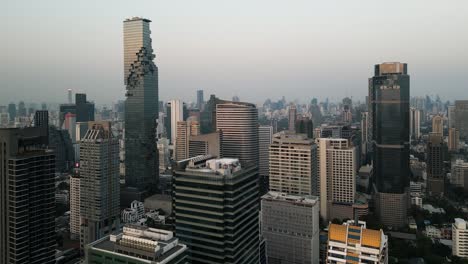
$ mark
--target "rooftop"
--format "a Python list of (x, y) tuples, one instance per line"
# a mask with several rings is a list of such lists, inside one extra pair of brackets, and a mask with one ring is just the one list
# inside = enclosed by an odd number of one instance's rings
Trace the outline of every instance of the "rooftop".
[(130, 17), (132, 18), (127, 18), (123, 21), (126, 22), (137, 21), (152, 22), (151, 20), (140, 17)]
[(269, 191), (266, 195), (261, 196), (262, 200), (281, 201), (297, 204), (310, 205), (314, 206), (312, 205), (318, 204), (318, 197), (309, 195), (299, 196), (301, 195), (291, 195), (286, 193)]

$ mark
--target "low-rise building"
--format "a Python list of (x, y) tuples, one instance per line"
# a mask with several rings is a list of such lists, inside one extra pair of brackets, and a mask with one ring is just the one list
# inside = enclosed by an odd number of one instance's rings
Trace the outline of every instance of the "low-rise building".
[(144, 207), (143, 202), (141, 202), (134, 200), (131, 204), (130, 208), (126, 208), (122, 211), (122, 215), (121, 215), (123, 224), (124, 223), (134, 223), (143, 218), (145, 212), (145, 208)]

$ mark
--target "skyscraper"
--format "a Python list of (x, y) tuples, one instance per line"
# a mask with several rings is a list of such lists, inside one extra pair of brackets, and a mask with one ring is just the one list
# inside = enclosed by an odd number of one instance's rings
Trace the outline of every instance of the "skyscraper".
[(215, 159), (210, 156), (199, 156), (176, 163), (173, 179), (173, 200), (175, 215), (176, 236), (189, 247), (189, 259), (193, 264), (204, 263), (217, 264), (225, 263), (232, 264), (236, 263), (240, 264), (259, 263), (259, 204), (258, 181), (258, 168), (254, 165), (244, 165), (237, 159)]
[(27, 111), (25, 105), (26, 104), (22, 101), (20, 101), (18, 105), (18, 110), (17, 114), (19, 117), (23, 117), (27, 116)]
[(259, 174), (261, 179), (260, 184), (260, 193), (263, 194), (268, 190), (269, 180), (269, 147), (272, 142), (273, 130), (272, 126), (259, 126), (258, 130), (259, 136)]
[(197, 107), (199, 111), (203, 111), (204, 105), (204, 97), (203, 90), (197, 90)]
[(295, 104), (291, 104), (289, 107), (289, 127), (288, 125), (289, 131), (295, 131), (295, 126), (297, 115), (297, 111), (296, 106)]
[(457, 152), (459, 149), (459, 132), (456, 128), (452, 127), (448, 129), (449, 136), (448, 134), (448, 150), (452, 152)]
[(113, 136), (111, 129), (111, 122), (90, 122), (88, 131), (80, 142), (80, 206), (81, 228), (81, 236), (80, 240), (82, 248), (88, 244), (119, 228), (120, 210), (119, 155), (119, 144), (118, 139)]
[(177, 137), (177, 125), (179, 121), (184, 121), (184, 104), (182, 101), (178, 100), (172, 100), (169, 102), (170, 112), (170, 124), (170, 128), (171, 132), (170, 137), (170, 143), (175, 146), (176, 145)]
[(317, 197), (307, 195), (303, 196), (289, 195), (285, 193), (269, 192), (261, 197), (261, 232), (266, 241), (268, 263), (295, 263), (319, 264), (319, 202)]
[(271, 191), (288, 193), (294, 195), (318, 195), (319, 191), (317, 169), (317, 147), (315, 143), (304, 134), (297, 134), (287, 131), (283, 131), (274, 135), (272, 144), (270, 145), (269, 158), (269, 186)]
[(456, 127), (460, 134), (460, 139), (467, 141), (468, 139), (468, 100), (456, 100), (455, 103), (455, 129)]
[(73, 103), (72, 100), (72, 89), (68, 89), (67, 91), (68, 99), (68, 104), (72, 104)]
[(48, 143), (47, 126), (36, 127), (0, 129), (0, 187), (0, 263), (14, 263), (51, 264), (55, 263), (55, 206), (54, 193), (55, 163), (53, 151), (45, 149)]
[(372, 117), (372, 127), (373, 153), (376, 190), (376, 204), (377, 214), (384, 225), (398, 227), (405, 225), (407, 218), (407, 208), (408, 200), (407, 189), (409, 185), (409, 119), (410, 115), (409, 111), (410, 77), (407, 73), (407, 64), (395, 62), (375, 65), (375, 76), (369, 79), (369, 107)]
[(299, 134), (306, 134), (308, 138), (313, 138), (313, 124), (312, 120), (308, 117), (301, 117), (297, 119), (295, 125), (295, 132)]
[(8, 110), (10, 121), (10, 122), (14, 122), (15, 119), (17, 114), (16, 107), (17, 106), (13, 103), (10, 103), (8, 106)]
[(410, 139), (412, 140), (416, 140), (417, 142), (421, 136), (420, 128), (421, 124), (421, 112), (419, 109), (415, 108), (410, 108)]
[(434, 132), (429, 134), (429, 137), (427, 145), (427, 188), (429, 193), (435, 195), (439, 195), (443, 194), (444, 190), (444, 176), (443, 151), (443, 138), (441, 134), (437, 132), (435, 134)]
[(455, 126), (455, 106), (453, 105), (449, 105), (447, 109), (448, 123), (448, 128), (454, 128)]
[[(153, 53), (152, 43), (150, 35), (151, 31), (149, 26), (150, 20), (137, 17), (124, 20), (124, 82), (126, 86), (125, 117), (125, 182), (128, 187), (132, 187), (142, 191), (144, 190), (152, 192), (156, 189), (159, 172), (158, 167), (158, 159), (156, 132), (158, 113), (158, 69), (153, 60), (155, 56)], [(141, 200), (142, 197), (133, 197)]]
[(223, 158), (222, 149), (222, 134), (221, 130), (216, 132), (199, 135), (194, 135), (189, 137), (189, 157), (193, 157), (201, 155), (212, 155), (219, 158)]
[(216, 128), (222, 131), (223, 137), (222, 141), (223, 157), (234, 157), (238, 158), (242, 164), (251, 163), (258, 164), (258, 112), (256, 107), (254, 104), (238, 102), (227, 102), (216, 105)]
[(70, 234), (71, 238), (79, 240), (80, 236), (80, 198), (80, 182), (79, 171), (78, 173), (79, 168), (77, 168), (77, 171), (70, 176)]
[(175, 149), (175, 160), (177, 161), (189, 158), (189, 145), (190, 137), (198, 135), (200, 133), (200, 129), (198, 121), (188, 120), (190, 121), (177, 121), (177, 135)]
[(443, 137), (443, 118), (439, 115), (437, 115), (433, 117), (432, 122), (432, 132), (434, 133), (436, 133), (441, 134), (439, 135)]

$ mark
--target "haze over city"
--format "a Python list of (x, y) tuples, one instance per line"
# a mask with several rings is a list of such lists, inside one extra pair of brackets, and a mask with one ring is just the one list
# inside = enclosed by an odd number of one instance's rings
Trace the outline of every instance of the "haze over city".
[(160, 99), (167, 100), (177, 97), (188, 102), (196, 89), (203, 89), (206, 95), (214, 93), (223, 98), (230, 98), (236, 95), (245, 101), (260, 103), (267, 98), (277, 99), (284, 95), (290, 100), (309, 101), (313, 97), (339, 100), (345, 95), (361, 101), (367, 93), (367, 80), (373, 73), (372, 65), (381, 61), (403, 61), (408, 63), (411, 74), (411, 95), (439, 94), (443, 99), (452, 100), (463, 95), (468, 85), (465, 65), (468, 60), (468, 1), (395, 1), (389, 2), (366, 1), (297, 1), (201, 1), (75, 1), (8, 1), (3, 4), (0, 20), (2, 39), (0, 51), (3, 62), (0, 67), (2, 83), (0, 103), (23, 100), (27, 102), (37, 101), (60, 102), (65, 99), (67, 89), (85, 93), (101, 105), (124, 99), (125, 89), (122, 80), (122, 22), (126, 17), (140, 16), (152, 18), (151, 30), (159, 73)]

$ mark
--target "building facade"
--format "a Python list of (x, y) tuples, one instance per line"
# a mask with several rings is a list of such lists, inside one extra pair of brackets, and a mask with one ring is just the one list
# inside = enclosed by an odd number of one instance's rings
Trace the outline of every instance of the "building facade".
[(455, 222), (452, 225), (452, 240), (453, 244), (452, 249), (452, 255), (457, 256), (463, 258), (468, 258), (468, 228), (467, 221), (463, 219), (459, 218), (455, 218)]
[(193, 157), (201, 155), (212, 155), (221, 158), (223, 157), (222, 148), (222, 131), (217, 131), (215, 132), (206, 134), (190, 136), (189, 143), (189, 157)]
[(238, 159), (215, 159), (210, 156), (199, 156), (186, 160), (177, 162), (173, 178), (173, 205), (175, 216), (175, 224), (177, 237), (189, 247), (189, 261), (194, 264), (201, 263), (207, 264), (236, 263), (259, 263), (259, 199), (258, 172), (255, 166), (242, 166)]
[(258, 130), (259, 136), (259, 169), (261, 194), (264, 194), (268, 190), (269, 180), (269, 147), (272, 142), (273, 130), (273, 126), (259, 126)]
[(410, 139), (415, 141), (419, 140), (421, 136), (421, 131), (420, 129), (421, 125), (421, 112), (419, 109), (415, 108), (410, 108)]
[(462, 139), (467, 142), (468, 138), (468, 100), (456, 100), (455, 103), (455, 128), (459, 131), (460, 135), (460, 139)]
[(305, 195), (303, 196), (289, 195), (285, 193), (269, 192), (261, 197), (261, 233), (266, 242), (266, 252), (268, 263), (273, 264), (289, 263), (294, 264), (319, 264), (319, 204), (318, 197)]
[(445, 176), (443, 158), (443, 147), (444, 145), (442, 136), (439, 132), (433, 133), (435, 132), (430, 133), (427, 145), (427, 158), (426, 162), (427, 166), (426, 168), (427, 172), (427, 187), (429, 194), (436, 195), (443, 195), (444, 191), (444, 182)]
[(80, 181), (79, 172), (70, 176), (70, 235), (72, 239), (76, 240), (80, 240), (80, 229), (81, 225), (80, 218)]

